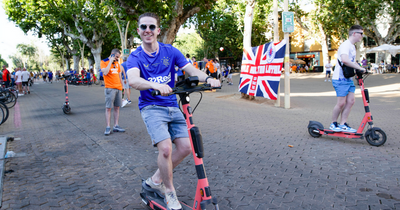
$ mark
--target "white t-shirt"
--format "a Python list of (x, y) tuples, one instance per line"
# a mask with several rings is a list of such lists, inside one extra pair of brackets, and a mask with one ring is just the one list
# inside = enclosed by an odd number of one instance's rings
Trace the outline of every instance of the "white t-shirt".
[(16, 81), (14, 82), (22, 82), (22, 71), (18, 71), (15, 73), (15, 77)]
[(220, 65), (217, 61), (217, 63), (215, 63), (215, 67), (217, 70), (217, 71), (219, 75), (221, 73), (220, 69)]
[(329, 63), (325, 65), (326, 69), (326, 71), (331, 71), (332, 67), (333, 67), (331, 63)]
[(28, 82), (29, 76), (30, 78), (30, 73), (27, 71), (22, 71), (21, 76), (22, 74), (22, 82)]
[[(344, 55), (348, 55), (348, 57), (351, 62), (355, 62), (356, 53), (356, 49), (354, 44), (353, 44), (348, 40), (347, 40), (341, 44), (338, 50), (337, 57), (340, 62), (342, 62), (341, 59), (341, 55), (346, 54)], [(343, 75), (343, 72), (339, 62), (336, 63), (334, 74), (333, 72), (332, 80), (337, 80), (345, 78)]]

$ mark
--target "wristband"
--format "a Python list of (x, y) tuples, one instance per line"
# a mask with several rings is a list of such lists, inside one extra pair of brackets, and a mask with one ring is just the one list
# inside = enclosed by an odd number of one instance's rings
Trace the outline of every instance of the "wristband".
[(209, 76), (207, 77), (206, 77), (205, 81), (207, 84), (207, 80), (210, 78), (214, 78), (210, 76)]

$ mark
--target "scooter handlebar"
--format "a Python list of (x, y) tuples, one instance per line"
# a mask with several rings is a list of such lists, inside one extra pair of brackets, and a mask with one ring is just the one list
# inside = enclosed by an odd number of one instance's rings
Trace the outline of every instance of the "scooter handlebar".
[[(211, 85), (209, 84), (203, 84), (192, 88), (188, 88), (178, 87), (173, 88), (173, 90), (169, 95), (182, 93), (185, 92), (197, 92), (209, 90), (216, 89), (221, 89), (221, 85), (220, 87), (211, 87)], [(151, 93), (152, 97), (153, 96), (161, 95), (160, 91), (158, 90), (153, 90)]]

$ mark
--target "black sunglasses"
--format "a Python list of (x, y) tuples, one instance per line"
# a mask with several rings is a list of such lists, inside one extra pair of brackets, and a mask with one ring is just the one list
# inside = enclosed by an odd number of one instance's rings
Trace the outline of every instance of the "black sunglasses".
[[(141, 30), (145, 31), (147, 29), (147, 25), (143, 24), (142, 24), (139, 26)], [(150, 26), (149, 24), (149, 28), (152, 32), (153, 31), (156, 29), (156, 25), (151, 24)]]

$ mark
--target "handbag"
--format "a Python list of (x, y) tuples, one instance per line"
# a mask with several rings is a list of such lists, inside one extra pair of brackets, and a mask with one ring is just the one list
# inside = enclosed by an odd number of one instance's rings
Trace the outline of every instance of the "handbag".
[(338, 60), (339, 64), (341, 67), (343, 71), (343, 74), (345, 78), (350, 78), (354, 76), (355, 76), (355, 69), (347, 66), (340, 61), (339, 62), (339, 58)]

